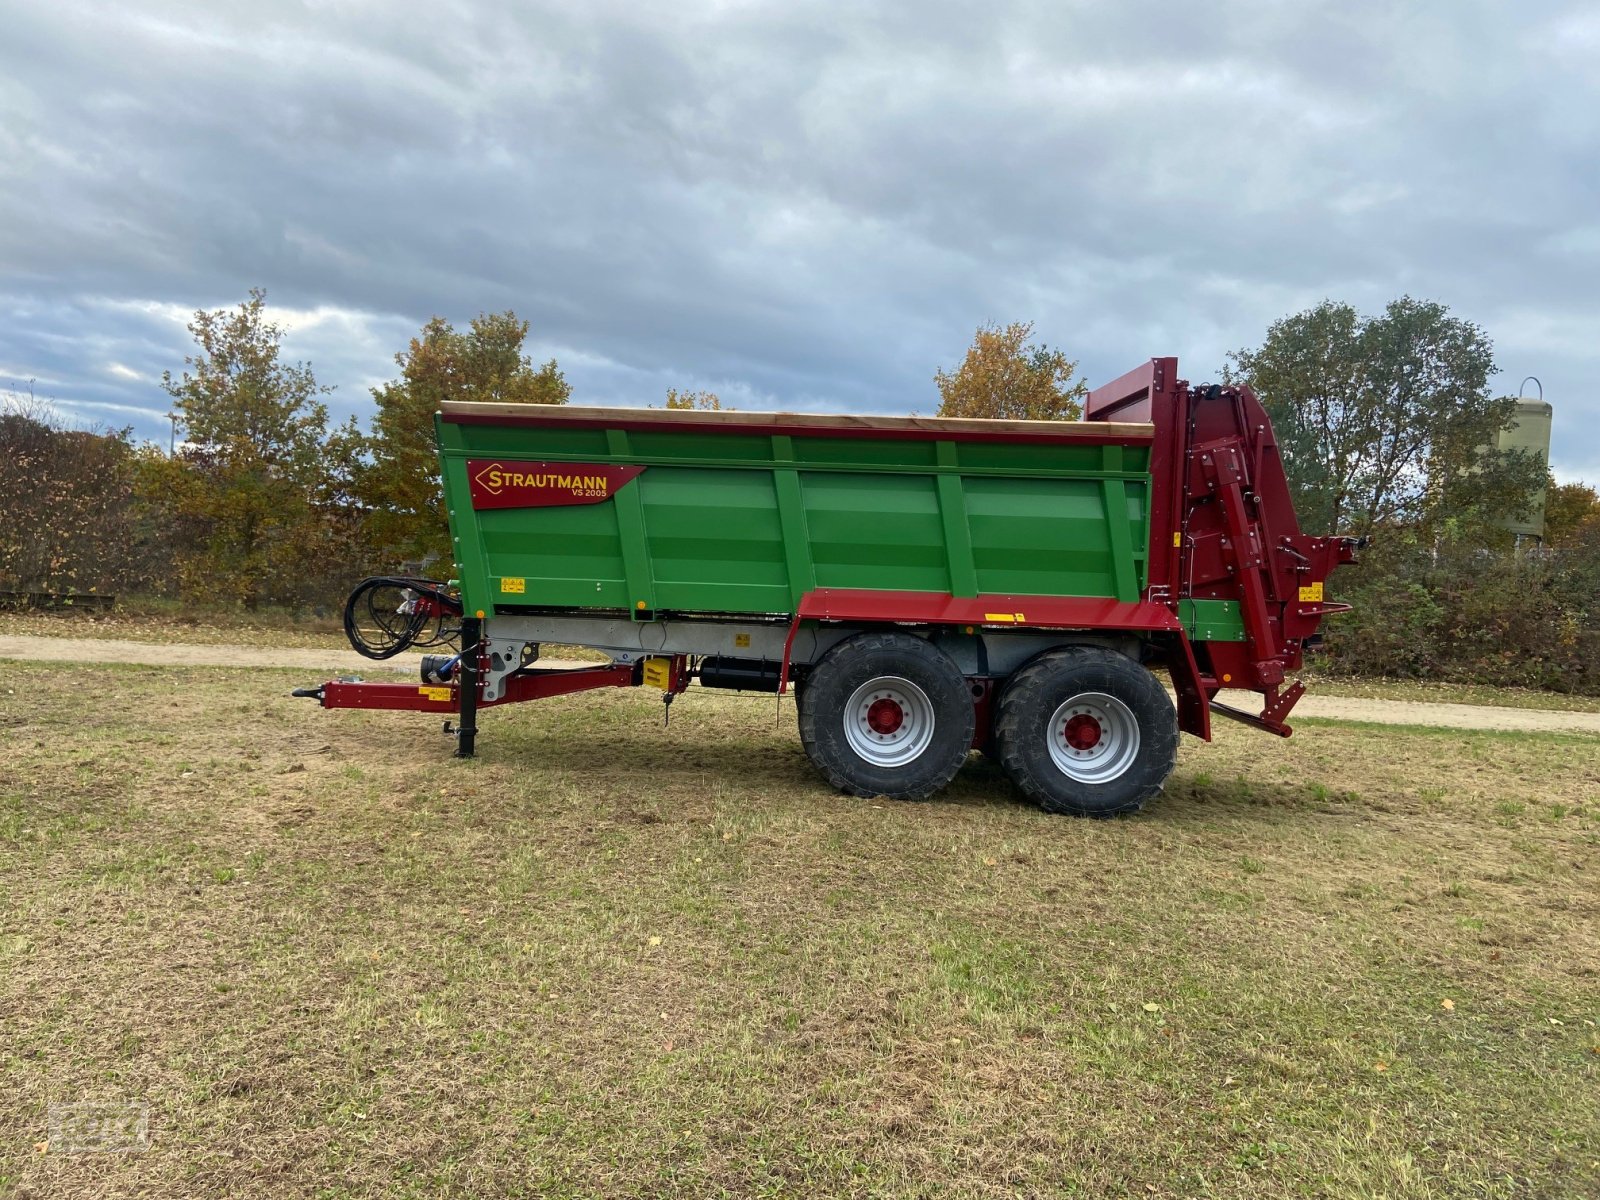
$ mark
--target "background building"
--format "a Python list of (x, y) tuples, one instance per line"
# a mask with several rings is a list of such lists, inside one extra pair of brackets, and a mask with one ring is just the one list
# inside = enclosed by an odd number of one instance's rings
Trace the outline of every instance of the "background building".
[[(1514, 422), (1498, 436), (1497, 445), (1500, 450), (1518, 449), (1541, 455), (1545, 462), (1549, 463), (1553, 408), (1542, 396), (1538, 399), (1519, 399)], [(1536, 494), (1534, 504), (1524, 519), (1506, 519), (1502, 526), (1515, 535), (1519, 543), (1527, 539), (1543, 541), (1546, 490), (1542, 487)]]

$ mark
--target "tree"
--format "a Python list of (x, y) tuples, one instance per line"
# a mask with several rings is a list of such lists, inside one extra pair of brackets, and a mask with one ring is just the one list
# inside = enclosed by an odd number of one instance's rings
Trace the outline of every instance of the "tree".
[(1045, 420), (1074, 420), (1081, 416), (1081, 401), (1088, 391), (1082, 380), (1074, 381), (1078, 364), (1045, 345), (1026, 345), (1034, 327), (1031, 322), (1013, 323), (1002, 328), (991, 323), (979, 327), (961, 365), (954, 372), (936, 371), (935, 380), (942, 398), (937, 416)]
[(687, 391), (681, 392), (673, 388), (668, 388), (665, 408), (675, 410), (723, 411), (724, 407), (718, 396), (710, 391)]
[(309, 365), (280, 362), (282, 330), (265, 317), (265, 291), (252, 289), (249, 299), (232, 310), (199, 311), (188, 327), (199, 347), (180, 378), (165, 371), (162, 385), (172, 397), (184, 440), (171, 459), (152, 461), (141, 490), (183, 533), (177, 549), (180, 587), (189, 597), (237, 600), (252, 609), (263, 601), (298, 601), (303, 590), (303, 571), (316, 552), (314, 503), (324, 480), (323, 446), (327, 435), (328, 409), (316, 398), (333, 390), (318, 384)]
[(149, 538), (133, 499), (141, 452), (133, 446), (129, 429), (108, 431), (69, 429), (49, 406), (31, 394), (0, 390), (0, 496), (4, 497), (5, 520), (0, 521), (0, 590), (107, 593), (148, 586), (150, 569), (160, 570), (162, 556)]
[(467, 332), (459, 332), (444, 318), (434, 317), (396, 358), (401, 377), (372, 390), (378, 409), (367, 445), (370, 459), (356, 486), (370, 513), (372, 543), (395, 560), (441, 561), (447, 568), (452, 559), (434, 435), (433, 415), (445, 401), (565, 404), (572, 390), (553, 359), (536, 368), (522, 350), (529, 325), (509, 312), (474, 317)]
[(1484, 534), (1497, 518), (1525, 513), (1546, 472), (1542, 462), (1524, 452), (1495, 450), (1496, 437), (1514, 418), (1515, 400), (1493, 396), (1487, 382), (1495, 370), (1491, 342), (1476, 324), (1451, 316), (1445, 305), (1404, 297), (1389, 304), (1380, 316), (1360, 316), (1352, 306), (1329, 301), (1274, 323), (1260, 348), (1230, 354), (1236, 372), (1226, 373), (1254, 388), (1271, 415), (1302, 523), (1308, 530), (1365, 533), (1380, 525), (1407, 525), (1428, 537), (1446, 530)]
[(1552, 477), (1549, 482), (1545, 505), (1544, 524), (1544, 543), (1550, 546), (1562, 546), (1577, 540), (1584, 531), (1591, 529), (1600, 530), (1600, 496), (1594, 488), (1581, 483), (1557, 484)]

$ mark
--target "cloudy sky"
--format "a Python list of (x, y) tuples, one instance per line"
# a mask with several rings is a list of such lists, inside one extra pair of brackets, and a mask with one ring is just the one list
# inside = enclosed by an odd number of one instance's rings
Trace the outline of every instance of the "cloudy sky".
[(155, 3), (6, 0), (0, 80), (0, 387), (33, 384), (72, 417), (166, 438), (161, 370), (181, 368), (192, 310), (232, 304), (262, 285), (295, 357), (311, 361), (340, 413), (369, 410), (368, 387), (393, 375), (393, 356), (427, 318), (512, 308), (532, 322), (532, 352), (559, 360), (583, 403), (658, 404), (667, 386), (713, 389), (742, 407), (930, 412), (935, 368), (957, 362), (980, 321), (1030, 320), (1098, 383), (1155, 354), (1178, 354), (1189, 379), (1214, 377), (1228, 350), (1258, 343), (1270, 320), (1332, 296), (1372, 312), (1403, 292), (1442, 301), (1490, 332), (1509, 394), (1532, 373), (1556, 407), (1555, 468), (1562, 478), (1600, 478), (1600, 161), (1600, 9), (1591, 3), (1066, 0), (888, 3), (841, 0), (402, 4), (362, 0)]

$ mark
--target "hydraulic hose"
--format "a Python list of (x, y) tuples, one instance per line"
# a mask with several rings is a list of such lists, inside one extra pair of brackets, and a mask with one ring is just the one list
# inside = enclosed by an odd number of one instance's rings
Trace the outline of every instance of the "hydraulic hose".
[(380, 660), (390, 658), (414, 646), (429, 647), (450, 643), (459, 637), (459, 626), (451, 620), (462, 615), (460, 599), (443, 590), (445, 585), (438, 581), (404, 577), (379, 576), (362, 580), (351, 593), (344, 608), (344, 629), (351, 646), (365, 657)]

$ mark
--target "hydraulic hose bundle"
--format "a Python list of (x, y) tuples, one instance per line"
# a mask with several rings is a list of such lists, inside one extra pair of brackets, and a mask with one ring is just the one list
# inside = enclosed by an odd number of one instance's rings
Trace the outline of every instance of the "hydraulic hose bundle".
[(462, 609), (459, 598), (446, 592), (442, 582), (417, 578), (381, 576), (364, 579), (351, 593), (344, 609), (344, 628), (351, 646), (365, 657), (380, 660), (390, 658), (412, 647), (425, 648), (451, 644), (459, 638)]

